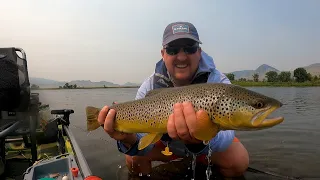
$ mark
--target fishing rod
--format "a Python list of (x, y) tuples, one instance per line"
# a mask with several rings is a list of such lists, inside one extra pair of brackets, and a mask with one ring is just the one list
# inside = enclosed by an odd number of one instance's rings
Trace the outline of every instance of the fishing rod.
[(263, 171), (253, 168), (249, 167), (247, 169), (248, 172), (252, 172), (254, 173), (267, 175), (280, 178), (284, 179), (295, 180), (302, 180), (302, 178), (298, 177), (292, 177), (278, 174), (273, 172)]

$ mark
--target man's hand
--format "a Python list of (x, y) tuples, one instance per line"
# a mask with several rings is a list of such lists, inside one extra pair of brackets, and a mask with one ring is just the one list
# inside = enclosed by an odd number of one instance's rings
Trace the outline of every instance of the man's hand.
[(110, 137), (116, 140), (122, 141), (125, 145), (128, 149), (129, 148), (135, 143), (137, 139), (135, 134), (131, 134), (119, 132), (115, 130), (114, 129), (114, 120), (116, 113), (117, 112), (113, 109), (110, 109), (110, 111), (108, 106), (104, 106), (101, 110), (98, 117), (98, 123), (99, 121), (100, 125), (104, 125), (104, 130), (108, 133)]
[(201, 143), (203, 142), (195, 138), (194, 137), (193, 135), (196, 129), (195, 126), (196, 126), (197, 118), (196, 118), (198, 113), (205, 113), (201, 110), (197, 112), (196, 113), (191, 102), (185, 102), (183, 103), (176, 103), (174, 106), (174, 110), (173, 114), (170, 115), (169, 118), (167, 126), (168, 134), (172, 139), (176, 139), (184, 141), (184, 143), (189, 144), (196, 144)]

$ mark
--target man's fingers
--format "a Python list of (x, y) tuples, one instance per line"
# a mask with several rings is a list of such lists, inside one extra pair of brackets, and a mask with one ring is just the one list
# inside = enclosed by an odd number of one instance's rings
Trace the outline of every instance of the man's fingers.
[(197, 124), (196, 113), (193, 107), (192, 103), (188, 102), (184, 102), (183, 105), (183, 111), (186, 123), (187, 126), (192, 137), (190, 138), (194, 139), (193, 137), (193, 133), (195, 130)]
[(108, 114), (107, 115), (105, 119), (104, 126), (105, 131), (110, 135), (113, 133), (114, 133), (114, 129), (113, 127), (115, 115), (115, 111), (114, 109), (110, 109)]
[[(129, 137), (129, 134), (127, 133), (118, 132), (114, 130), (114, 123), (116, 112), (114, 109), (110, 109), (110, 111), (108, 106), (106, 106), (102, 108), (98, 116), (98, 120), (99, 124), (104, 125), (104, 129), (106, 133), (107, 132), (111, 138), (113, 138), (117, 140), (123, 140)], [(116, 104), (116, 102), (115, 102), (112, 104)]]
[(196, 113), (193, 106), (191, 102), (184, 102), (183, 105), (184, 111), (184, 116), (186, 120), (186, 123), (189, 130), (190, 136), (191, 137), (188, 143), (200, 143), (201, 141), (197, 139), (193, 136), (193, 134), (196, 130), (197, 122), (197, 118)]
[(173, 139), (178, 139), (178, 137), (174, 121), (174, 116), (172, 113), (169, 117), (167, 127), (168, 135)]
[(108, 106), (104, 106), (100, 111), (98, 117), (98, 121), (100, 125), (103, 125), (104, 123), (109, 110), (109, 107)]
[(189, 135), (189, 130), (187, 126), (183, 112), (183, 109), (182, 104), (178, 103), (174, 105), (174, 120), (177, 133), (180, 139), (185, 140), (190, 140), (191, 138), (190, 133)]

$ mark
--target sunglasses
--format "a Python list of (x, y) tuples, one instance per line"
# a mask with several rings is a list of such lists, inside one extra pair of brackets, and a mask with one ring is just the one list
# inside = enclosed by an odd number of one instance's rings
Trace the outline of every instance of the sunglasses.
[(167, 54), (171, 55), (175, 55), (179, 53), (181, 49), (182, 48), (185, 53), (188, 54), (192, 54), (196, 53), (199, 47), (196, 43), (195, 45), (191, 46), (168, 46), (163, 49), (165, 49)]

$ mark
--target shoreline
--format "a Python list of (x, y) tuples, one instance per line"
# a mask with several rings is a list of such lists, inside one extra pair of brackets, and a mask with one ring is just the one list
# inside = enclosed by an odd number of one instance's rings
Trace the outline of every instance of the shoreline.
[[(245, 87), (320, 87), (320, 81), (314, 82), (304, 82), (300, 83), (296, 82), (261, 82), (243, 81), (231, 81), (231, 83), (237, 85)], [(68, 88), (58, 88), (60, 87), (52, 88), (45, 88), (31, 89), (34, 90), (58, 90), (77, 89), (99, 89), (118, 88), (139, 88), (139, 86), (111, 86), (109, 87), (86, 87)]]
[(78, 89), (103, 89), (118, 88), (139, 88), (139, 86), (115, 86), (105, 87), (101, 86), (103, 87), (85, 87), (69, 88), (58, 88), (60, 87), (52, 88), (45, 88), (31, 89), (34, 90), (63, 90)]
[(238, 85), (246, 87), (319, 87), (320, 85), (320, 81), (310, 82), (310, 81), (298, 83), (299, 82), (263, 82), (243, 81), (231, 81), (232, 84)]

